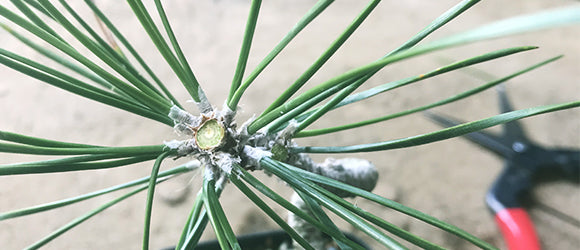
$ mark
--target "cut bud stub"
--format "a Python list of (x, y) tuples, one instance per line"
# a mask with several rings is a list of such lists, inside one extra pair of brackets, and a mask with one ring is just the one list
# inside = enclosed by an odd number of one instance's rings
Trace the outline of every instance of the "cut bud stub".
[(195, 135), (195, 140), (198, 147), (203, 150), (211, 150), (217, 148), (222, 145), (225, 140), (225, 129), (223, 125), (215, 119), (211, 119), (206, 121), (200, 126)]
[(284, 146), (280, 144), (276, 143), (277, 144), (274, 144), (271, 150), (272, 156), (272, 158), (278, 161), (284, 162), (288, 160), (289, 156), (288, 149)]

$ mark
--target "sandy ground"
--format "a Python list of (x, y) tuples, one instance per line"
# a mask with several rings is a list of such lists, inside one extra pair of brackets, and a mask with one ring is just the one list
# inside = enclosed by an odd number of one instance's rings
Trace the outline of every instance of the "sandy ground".
[[(420, 147), (357, 155), (375, 162), (380, 172), (380, 180), (375, 192), (456, 225), (497, 246), (506, 248), (483, 200), (484, 194), (502, 167), (502, 161), (463, 139), (453, 139)], [(5, 67), (0, 67), (0, 129), (41, 137), (92, 144), (123, 146), (157, 144), (175, 137), (171, 129), (151, 121), (78, 97), (28, 78)], [(502, 48), (524, 45), (538, 45), (541, 49), (478, 66), (500, 77), (555, 55), (566, 54), (565, 59), (511, 81), (507, 90), (516, 107), (523, 108), (579, 99), (580, 30), (576, 27), (517, 36), (445, 51), (396, 64), (376, 75), (363, 89), (397, 79), (422, 73), (442, 65), (444, 59), (459, 59)], [(222, 104), (232, 77), (248, 7), (247, 1), (232, 0), (194, 1), (164, 1), (175, 30), (200, 81), (215, 106)], [(310, 82), (310, 86), (347, 70), (371, 61), (396, 47), (457, 1), (414, 1), (383, 2), (339, 52)], [(319, 55), (364, 6), (364, 1), (337, 1), (293, 42), (256, 81), (241, 102), (240, 122), (261, 111)], [(151, 163), (109, 170), (55, 174), (0, 177), (0, 212), (57, 200), (100, 189), (148, 175)], [(98, 215), (47, 245), (45, 249), (140, 249), (145, 194), (141, 194)], [(312, 127), (323, 127), (377, 116), (418, 106), (476, 86), (481, 81), (460, 72), (439, 77), (383, 95), (355, 106), (331, 113)], [(153, 213), (152, 250), (175, 244), (200, 183), (199, 173), (192, 173), (159, 187)], [(51, 212), (0, 222), (0, 249), (21, 249), (80, 215), (115, 197), (113, 194)], [(257, 64), (315, 1), (300, 0), (296, 1), (264, 1), (248, 68)], [(436, 130), (436, 126), (419, 114), (360, 129), (298, 141), (299, 145), (346, 145), (400, 138)], [(575, 1), (509, 1), (491, 0), (482, 2), (434, 35), (432, 39), (505, 17), (571, 4)], [(523, 122), (530, 136), (537, 142), (551, 146), (580, 147), (580, 110), (572, 110), (528, 119)], [(169, 84), (180, 101), (188, 98), (124, 3), (99, 1), (163, 80)], [(238, 234), (272, 229), (275, 225), (234, 188), (229, 187), (221, 200)], [(536, 208), (531, 213), (545, 249), (576, 249), (580, 244), (580, 230)], [(472, 249), (465, 242), (413, 219), (358, 199), (357, 204), (406, 229), (451, 249)], [(550, 183), (534, 190), (536, 198), (580, 219), (580, 193), (577, 187), (566, 183)], [(467, 121), (497, 114), (496, 94), (491, 90), (470, 99), (436, 109)], [(5, 33), (0, 31), (1, 47), (25, 54), (34, 60), (47, 61)], [(35, 157), (0, 154), (0, 163), (35, 160)], [(259, 175), (269, 185), (289, 196), (290, 192), (277, 180)], [(177, 203), (168, 201), (182, 194), (187, 198)], [(341, 224), (345, 231), (356, 231), (350, 226)], [(210, 228), (204, 239), (214, 238)], [(318, 154), (314, 159), (321, 160), (328, 156)], [(167, 160), (165, 168), (177, 164)], [(275, 210), (285, 214), (281, 208), (274, 206)]]

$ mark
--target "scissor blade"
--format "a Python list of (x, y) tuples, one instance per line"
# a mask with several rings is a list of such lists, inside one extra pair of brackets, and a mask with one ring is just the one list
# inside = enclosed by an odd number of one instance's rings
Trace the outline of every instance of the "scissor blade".
[[(473, 142), (488, 150), (493, 152), (503, 157), (510, 157), (514, 152), (511, 147), (512, 143), (511, 141), (506, 141), (503, 137), (499, 137), (483, 131), (474, 132), (464, 135), (467, 139)], [(435, 122), (444, 127), (451, 127), (466, 123), (449, 117), (434, 113), (430, 111), (425, 113), (426, 116)]]
[[(508, 138), (513, 142), (517, 141), (523, 143), (528, 143), (530, 142), (527, 138), (520, 122), (516, 120), (508, 123), (504, 124), (503, 129), (503, 133), (504, 137)], [(505, 85), (502, 84), (497, 86), (497, 90), (499, 102), (500, 110), (501, 113), (505, 113), (510, 112), (514, 110), (508, 97), (506, 92)]]

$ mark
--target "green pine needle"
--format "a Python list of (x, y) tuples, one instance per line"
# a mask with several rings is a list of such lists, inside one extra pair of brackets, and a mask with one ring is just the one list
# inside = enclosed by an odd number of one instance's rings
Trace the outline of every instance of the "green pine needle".
[(496, 116), (443, 129), (438, 131), (406, 138), (374, 143), (349, 146), (335, 147), (296, 147), (290, 149), (295, 153), (345, 153), (366, 152), (379, 151), (416, 146), (460, 136), (477, 131), (508, 122), (525, 118), (550, 112), (580, 107), (580, 101), (574, 101), (574, 102), (536, 107), (504, 113)]

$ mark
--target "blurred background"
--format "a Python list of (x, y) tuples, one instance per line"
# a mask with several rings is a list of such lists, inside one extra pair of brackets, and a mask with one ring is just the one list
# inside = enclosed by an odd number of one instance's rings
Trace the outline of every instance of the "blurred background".
[[(501, 235), (484, 203), (484, 195), (503, 165), (503, 161), (462, 138), (458, 138), (423, 146), (375, 153), (332, 156), (365, 158), (373, 162), (380, 171), (379, 182), (374, 192), (453, 224), (501, 248), (505, 248)], [(170, 127), (75, 96), (0, 66), (0, 129), (40, 137), (81, 143), (118, 146), (150, 145), (177, 138)], [(373, 77), (361, 90), (402, 78), (423, 73), (444, 65), (449, 60), (464, 59), (503, 48), (527, 45), (540, 46), (536, 50), (475, 66), (499, 78), (556, 55), (565, 54), (563, 59), (512, 80), (505, 86), (513, 104), (519, 109), (580, 99), (580, 29), (576, 26), (516, 36), (439, 52), (394, 64)], [(174, 29), (196, 75), (214, 106), (222, 107), (234, 72), (250, 1), (233, 0), (197, 1), (175, 0), (164, 3)], [(459, 1), (448, 0), (428, 1), (411, 0), (407, 1), (384, 1), (325, 66), (309, 82), (305, 89), (355, 67), (371, 62), (397, 47)], [(239, 124), (263, 110), (318, 57), (363, 8), (367, 1), (337, 1), (298, 36), (257, 79), (240, 102)], [(79, 195), (149, 175), (152, 162), (114, 169), (56, 174), (0, 177), (0, 212), (7, 211)], [(311, 127), (321, 128), (375, 117), (416, 107), (443, 99), (485, 82), (463, 72), (453, 72), (384, 94), (359, 104), (332, 112)], [(98, 215), (47, 245), (46, 249), (139, 249), (141, 242), (145, 197), (142, 193)], [(200, 184), (200, 172), (195, 172), (159, 186), (154, 203), (151, 248), (158, 249), (175, 245)], [(0, 249), (21, 249), (77, 217), (118, 195), (112, 194), (54, 211), (0, 222)], [(260, 61), (315, 2), (311, 0), (263, 1), (248, 64), (249, 71)], [(440, 129), (421, 114), (417, 114), (350, 131), (298, 140), (299, 145), (347, 145), (401, 138)], [(168, 84), (179, 100), (187, 100), (188, 96), (156, 50), (125, 2), (101, 0), (96, 2), (124, 33), (158, 75)], [(507, 17), (573, 4), (578, 1), (510, 1), (490, 0), (483, 1), (432, 35), (428, 41)], [(533, 117), (522, 122), (532, 140), (547, 146), (580, 147), (580, 109)], [(221, 199), (234, 229), (239, 234), (276, 229), (276, 225), (233, 187), (228, 187)], [(545, 249), (575, 249), (580, 243), (580, 230), (540, 210), (532, 208), (531, 213)], [(454, 249), (471, 249), (468, 243), (416, 220), (355, 198), (355, 203), (400, 226), (443, 246)], [(467, 121), (493, 116), (498, 113), (496, 92), (492, 89), (471, 98), (441, 107), (437, 111)], [(580, 192), (577, 186), (558, 182), (540, 186), (533, 192), (536, 198), (576, 218), (580, 218)], [(0, 36), (2, 47), (48, 64), (53, 64), (22, 44), (2, 30)], [(292, 193), (279, 180), (257, 173), (264, 181), (288, 197)], [(40, 159), (35, 157), (0, 154), (0, 164)], [(339, 223), (345, 231), (354, 233), (369, 242), (373, 242), (348, 225)], [(81, 13), (92, 14), (79, 2), (71, 3)], [(203, 239), (214, 239), (210, 225)], [(328, 155), (314, 155), (314, 160), (323, 161)], [(189, 112), (198, 113), (193, 104), (188, 104)], [(164, 168), (181, 162), (165, 161)], [(286, 211), (274, 205), (275, 210), (285, 215)], [(1, 0), (2, 5), (12, 6), (7, 0)]]

